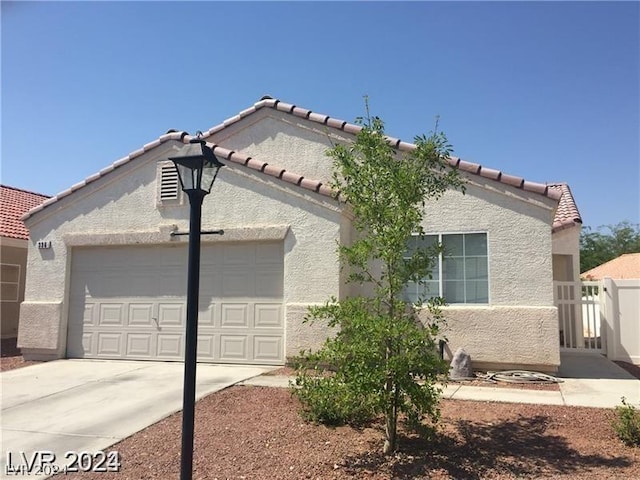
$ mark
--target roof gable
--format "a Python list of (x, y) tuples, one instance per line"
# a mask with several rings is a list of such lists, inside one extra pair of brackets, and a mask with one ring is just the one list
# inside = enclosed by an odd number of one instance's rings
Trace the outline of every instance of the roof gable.
[[(520, 177), (514, 176), (451, 156), (449, 162), (451, 166), (469, 174), (478, 176), (502, 183), (521, 190), (538, 194), (560, 202), (552, 225), (553, 231), (581, 223), (579, 213), (570, 220), (571, 212), (577, 212), (577, 206), (566, 184), (554, 184), (550, 185), (526, 181)], [(248, 117), (261, 109), (269, 108), (308, 120), (355, 136), (362, 130), (360, 126), (265, 96), (252, 106), (204, 132), (205, 139)], [(219, 158), (263, 173), (270, 176), (328, 197), (335, 197), (339, 194), (333, 191), (320, 180), (308, 178), (275, 165), (229, 149), (211, 142), (206, 143)], [(134, 159), (170, 140), (187, 142), (193, 137), (184, 132), (171, 131), (133, 152), (92, 176), (49, 199), (23, 216), (23, 221), (41, 210)], [(393, 147), (402, 152), (412, 152), (418, 147), (414, 144), (405, 142), (387, 135), (387, 139)]]
[(4, 185), (0, 185), (0, 236), (24, 240), (29, 240), (29, 232), (21, 219), (23, 215), (49, 198), (49, 196), (28, 191)]

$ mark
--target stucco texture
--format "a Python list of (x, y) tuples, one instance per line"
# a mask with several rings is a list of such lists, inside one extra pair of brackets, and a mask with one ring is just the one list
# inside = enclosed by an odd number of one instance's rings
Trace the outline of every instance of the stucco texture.
[[(30, 273), (26, 289), (26, 298), (31, 306), (24, 315), (25, 322), (21, 325), (20, 342), (28, 357), (30, 349), (49, 350), (52, 356), (62, 356), (65, 351), (65, 337), (56, 333), (66, 329), (67, 320), (69, 272), (75, 246), (141, 244), (158, 245), (187, 240), (170, 236), (170, 230), (188, 231), (189, 204), (157, 207), (156, 162), (166, 159), (169, 149), (163, 146), (151, 154), (141, 157), (58, 202), (27, 221), (32, 240), (29, 250), (28, 266)], [(270, 240), (283, 236), (284, 244), (284, 297), (287, 331), (296, 331), (302, 322), (306, 310), (298, 305), (322, 302), (331, 296), (340, 296), (340, 277), (336, 249), (340, 236), (341, 210), (337, 201), (318, 195), (238, 166), (230, 165), (222, 169), (212, 193), (203, 202), (202, 229), (223, 229), (228, 233), (223, 236), (206, 236), (202, 241), (226, 242)], [(40, 239), (53, 242), (50, 250), (40, 251), (33, 247)], [(58, 303), (63, 306), (54, 313), (43, 305)], [(296, 339), (292, 348), (297, 349), (302, 343)]]
[[(489, 306), (448, 307), (450, 347), (465, 346), (474, 359), (490, 363), (544, 365), (551, 371), (559, 365), (557, 317), (553, 303), (551, 226), (555, 202), (542, 196), (468, 174), (467, 195), (449, 191), (440, 201), (427, 203), (424, 227), (427, 233), (486, 232), (489, 246)], [(70, 267), (74, 249), (79, 246), (158, 245), (187, 241), (170, 236), (171, 230), (188, 231), (189, 208), (185, 200), (163, 204), (158, 201), (158, 163), (166, 161), (177, 141), (167, 141), (30, 217), (26, 223), (31, 233), (25, 301), (29, 304), (20, 327), (20, 339), (27, 355), (31, 352), (65, 355)], [(325, 326), (302, 323), (309, 305), (325, 303), (332, 296), (340, 298), (358, 291), (345, 283), (338, 263), (337, 244), (349, 242), (353, 235), (348, 209), (336, 201), (234, 163), (223, 168), (210, 195), (204, 199), (202, 229), (225, 229), (225, 236), (203, 237), (203, 242), (227, 242), (283, 240), (284, 252), (285, 355), (290, 358), (303, 349), (317, 348), (331, 332)], [(333, 143), (349, 141), (348, 134), (281, 112), (264, 110), (231, 125), (206, 140), (312, 179), (323, 181), (330, 179), (331, 161), (325, 152)], [(40, 251), (34, 247), (39, 240), (51, 241), (52, 249)]]

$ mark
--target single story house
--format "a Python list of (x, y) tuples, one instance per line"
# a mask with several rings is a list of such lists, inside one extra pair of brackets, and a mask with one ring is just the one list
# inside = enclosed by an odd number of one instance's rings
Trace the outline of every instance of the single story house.
[[(351, 143), (360, 126), (267, 97), (203, 133), (205, 139), (225, 165), (203, 207), (203, 230), (224, 229), (224, 235), (203, 235), (202, 244), (198, 361), (281, 365), (304, 349), (319, 347), (329, 333), (324, 325), (302, 323), (309, 306), (356, 293), (358, 288), (344, 283), (336, 251), (337, 242), (348, 242), (353, 234), (349, 210), (328, 186), (333, 164), (325, 152), (337, 142)], [(64, 357), (173, 360), (183, 359), (187, 253), (187, 238), (171, 234), (189, 230), (189, 201), (180, 189), (170, 155), (190, 137), (184, 132), (171, 131), (38, 206), (24, 217), (31, 234), (27, 290), (21, 313), (18, 343), (27, 358), (51, 359)], [(447, 335), (450, 351), (462, 346), (470, 353), (476, 366), (524, 366), (552, 372), (559, 366), (558, 316), (553, 293), (553, 279), (577, 278), (580, 217), (567, 185), (535, 183), (453, 157), (450, 162), (467, 178), (466, 196), (454, 190), (426, 206), (425, 231), (451, 247), (452, 256), (440, 259), (440, 271), (431, 287), (447, 297)], [(413, 144), (389, 137), (399, 154), (415, 149)], [(52, 244), (46, 251), (36, 247), (41, 240)]]
[(25, 279), (29, 233), (21, 218), (27, 212), (49, 198), (48, 196), (0, 184), (0, 319), (0, 338), (15, 338), (18, 334), (18, 326), (20, 303), (24, 300)]

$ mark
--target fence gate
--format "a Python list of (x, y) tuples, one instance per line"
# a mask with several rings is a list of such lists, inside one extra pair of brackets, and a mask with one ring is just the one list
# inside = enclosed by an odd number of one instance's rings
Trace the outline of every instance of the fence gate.
[(561, 350), (573, 350), (592, 351), (598, 353), (605, 353), (606, 347), (606, 342), (604, 337), (605, 329), (601, 329), (602, 285), (597, 281), (588, 281), (568, 282), (554, 281), (554, 300), (558, 309), (559, 321), (559, 334)]

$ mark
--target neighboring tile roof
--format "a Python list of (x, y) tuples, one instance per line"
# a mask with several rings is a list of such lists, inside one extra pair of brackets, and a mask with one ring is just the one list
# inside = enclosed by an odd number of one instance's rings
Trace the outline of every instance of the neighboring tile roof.
[(0, 185), (0, 236), (18, 239), (29, 239), (29, 233), (21, 219), (24, 214), (49, 198), (49, 196), (28, 191), (4, 185)]
[(557, 209), (554, 218), (552, 229), (554, 232), (569, 228), (582, 223), (582, 219), (570, 189), (566, 183), (548, 184), (549, 189), (560, 193), (561, 195)]
[(600, 280), (605, 277), (609, 277), (615, 279), (640, 279), (640, 253), (629, 253), (620, 256), (601, 265), (587, 271), (581, 274), (581, 278), (592, 280)]
[[(290, 104), (265, 96), (251, 107), (213, 127), (204, 133), (205, 138), (233, 124), (263, 108), (269, 108), (294, 115), (354, 135), (361, 131), (362, 127)], [(310, 179), (273, 165), (208, 142), (207, 144), (220, 158), (261, 172), (291, 184), (334, 198), (338, 195), (320, 181)], [(543, 184), (526, 181), (522, 178), (505, 174), (497, 170), (490, 169), (452, 156), (449, 164), (465, 172), (494, 180), (527, 191), (549, 197), (554, 200), (561, 200), (562, 192)], [(46, 201), (26, 214), (24, 220), (62, 198), (107, 174), (137, 157), (169, 140), (188, 142), (192, 137), (185, 132), (170, 131), (154, 141), (133, 152), (97, 173), (74, 185)], [(388, 141), (398, 150), (408, 152), (414, 151), (417, 147), (413, 144), (404, 142), (399, 139), (387, 136)]]

